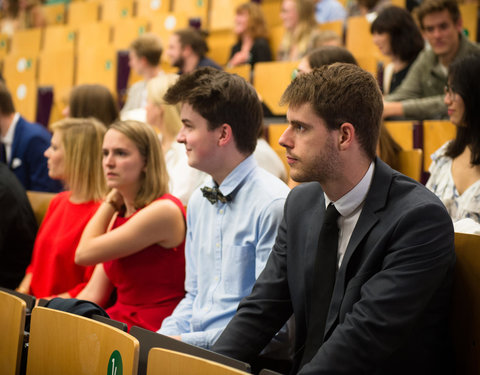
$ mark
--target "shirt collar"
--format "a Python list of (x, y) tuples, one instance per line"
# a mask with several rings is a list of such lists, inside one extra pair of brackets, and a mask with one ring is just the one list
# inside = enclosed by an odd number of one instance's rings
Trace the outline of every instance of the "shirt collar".
[[(224, 180), (219, 187), (219, 189), (224, 196), (228, 195), (232, 193), (246, 178), (250, 173), (257, 165), (257, 163), (252, 154), (245, 159), (232, 171), (230, 173)], [(212, 186), (216, 185), (212, 178), (211, 182)]]
[[(356, 186), (346, 194), (339, 199), (335, 202), (333, 202), (338, 212), (344, 217), (351, 215), (364, 201), (369, 190), (373, 177), (374, 170), (375, 166), (373, 160), (364, 176)], [(326, 208), (331, 201), (324, 192), (325, 202), (325, 206)]]
[(15, 114), (8, 130), (5, 136), (5, 137), (2, 138), (2, 143), (5, 145), (11, 145), (14, 143), (13, 142), (15, 131), (16, 126), (20, 117), (19, 113), (15, 113)]

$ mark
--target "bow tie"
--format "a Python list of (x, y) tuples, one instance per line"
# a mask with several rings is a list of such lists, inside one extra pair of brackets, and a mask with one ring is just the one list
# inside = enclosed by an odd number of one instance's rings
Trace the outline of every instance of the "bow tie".
[(226, 203), (232, 200), (232, 199), (231, 195), (224, 196), (217, 187), (215, 187), (211, 188), (206, 186), (202, 188), (201, 189), (204, 197), (207, 198), (212, 205), (219, 201), (222, 203)]

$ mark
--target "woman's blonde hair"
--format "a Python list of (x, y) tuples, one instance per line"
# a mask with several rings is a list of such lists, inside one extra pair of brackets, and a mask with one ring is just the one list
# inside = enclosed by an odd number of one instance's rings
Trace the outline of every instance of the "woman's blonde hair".
[[(288, 54), (288, 52), (295, 44), (300, 52), (299, 58), (304, 56), (312, 47), (318, 47), (316, 39), (317, 39), (319, 34), (317, 24), (314, 17), (315, 11), (315, 6), (316, 2), (313, 0), (291, 0), (295, 3), (298, 16), (298, 23), (293, 31), (288, 31), (287, 30), (281, 43), (279, 54), (281, 58), (279, 59), (283, 60), (282, 56)], [(312, 35), (316, 36), (312, 41)]]
[(142, 173), (142, 181), (140, 181), (140, 188), (135, 198), (134, 203), (136, 209), (140, 209), (149, 204), (162, 195), (168, 193), (168, 181), (169, 179), (163, 154), (160, 142), (155, 132), (151, 126), (139, 121), (128, 120), (114, 122), (109, 128), (117, 131), (123, 134), (135, 144), (140, 154), (145, 159), (145, 172)]
[(182, 126), (180, 115), (180, 103), (174, 105), (166, 104), (163, 98), (168, 88), (175, 84), (179, 77), (177, 74), (163, 74), (150, 80), (147, 85), (147, 96), (150, 101), (163, 109), (163, 120), (165, 132), (174, 137), (178, 134)]
[(236, 14), (244, 12), (247, 12), (249, 17), (248, 21), (247, 30), (249, 34), (253, 39), (262, 38), (268, 39), (268, 33), (265, 18), (260, 5), (256, 3), (252, 2), (248, 2), (239, 5), (236, 9)]
[(102, 141), (107, 128), (101, 122), (92, 118), (75, 119), (73, 118), (67, 118), (51, 124), (50, 129), (54, 132), (58, 132), (64, 149), (65, 155), (64, 161), (65, 167), (65, 174), (64, 181), (69, 190), (74, 192), (86, 200), (99, 200), (103, 198), (106, 192), (106, 185), (104, 176), (101, 165), (102, 161)]

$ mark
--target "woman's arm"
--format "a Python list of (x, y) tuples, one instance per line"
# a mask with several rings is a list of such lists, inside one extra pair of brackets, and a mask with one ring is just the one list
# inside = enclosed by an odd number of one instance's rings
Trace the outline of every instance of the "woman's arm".
[(17, 291), (24, 294), (29, 294), (30, 286), (32, 278), (32, 273), (26, 273), (24, 277), (19, 285), (16, 289), (16, 291)]
[(115, 212), (114, 205), (104, 202), (87, 225), (83, 233), (75, 255), (75, 262), (80, 265), (91, 265), (131, 255), (153, 244), (158, 244), (166, 248), (171, 248), (179, 245), (185, 238), (185, 220), (179, 207), (169, 200), (160, 200), (152, 203), (138, 212), (129, 220), (119, 227), (107, 232), (107, 227)]
[(103, 264), (98, 264), (95, 269), (88, 283), (85, 287), (75, 298), (91, 301), (103, 307), (109, 299), (113, 289), (113, 286), (105, 272)]

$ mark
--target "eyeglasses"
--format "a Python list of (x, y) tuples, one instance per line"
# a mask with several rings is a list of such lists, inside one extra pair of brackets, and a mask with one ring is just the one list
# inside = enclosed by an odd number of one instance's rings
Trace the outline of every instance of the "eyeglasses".
[(452, 101), (456, 99), (456, 94), (453, 90), (452, 86), (451, 86), (447, 83), (444, 88), (445, 95), (448, 95), (449, 97)]

